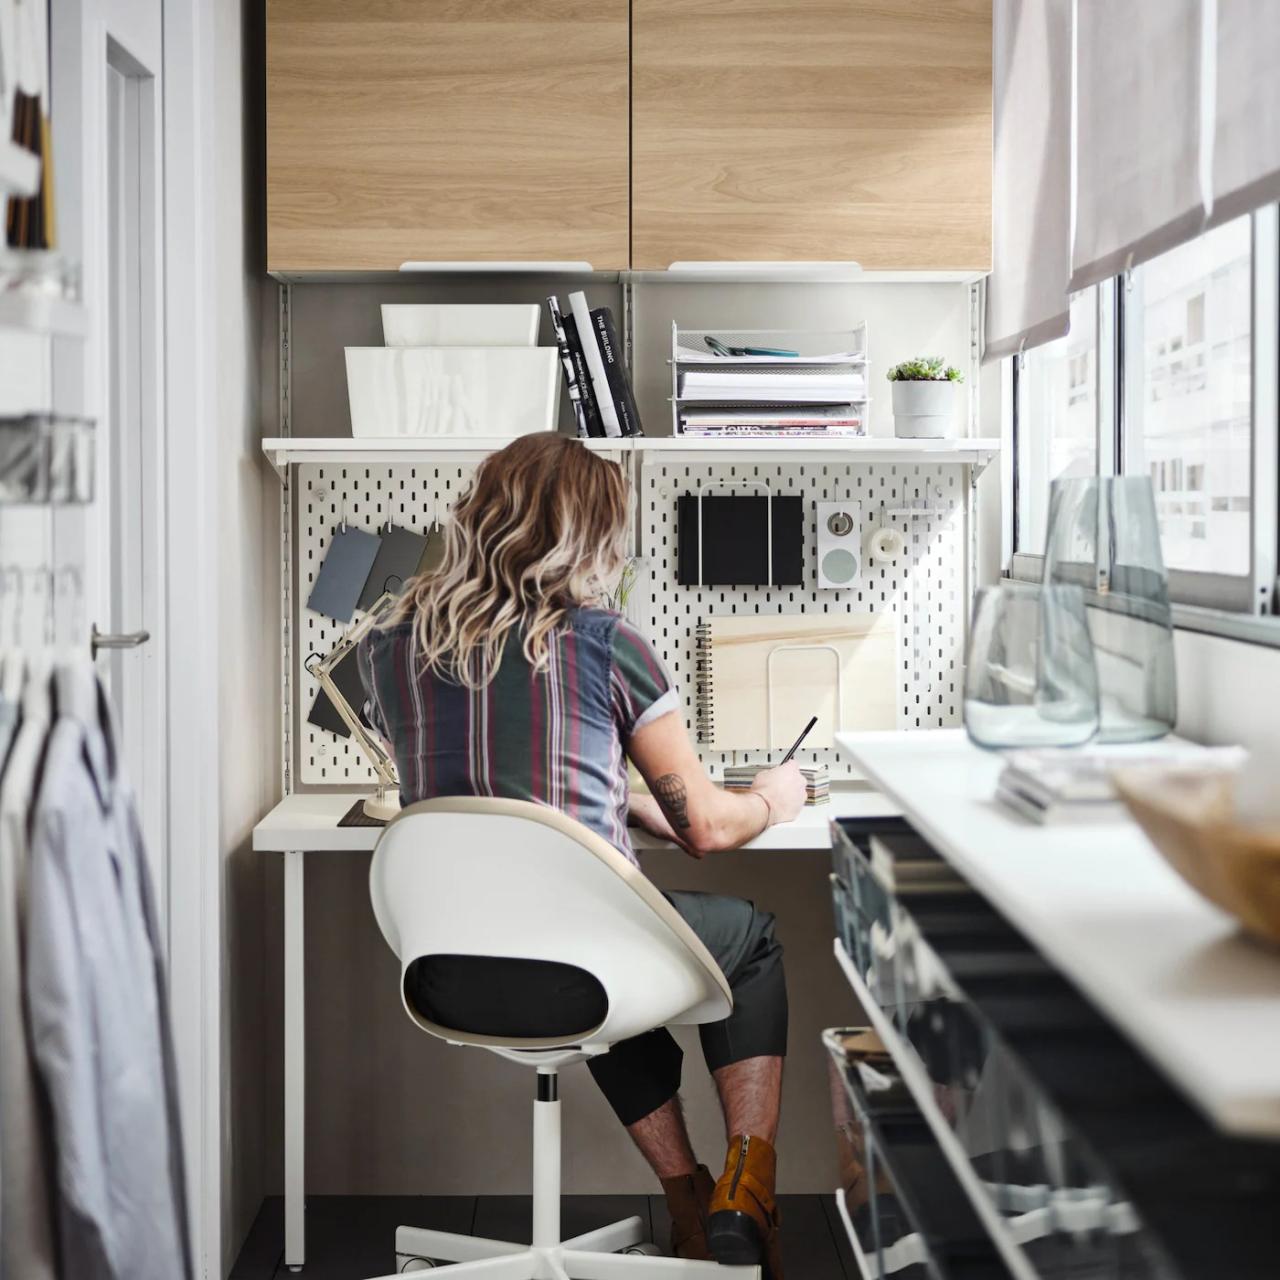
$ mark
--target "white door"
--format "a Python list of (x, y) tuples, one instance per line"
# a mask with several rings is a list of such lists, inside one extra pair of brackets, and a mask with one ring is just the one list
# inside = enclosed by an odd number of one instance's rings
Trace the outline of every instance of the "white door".
[(117, 713), (122, 758), (132, 779), (162, 910), (167, 900), (166, 820), (164, 621), (165, 554), (161, 490), (165, 441), (161, 424), (159, 242), (153, 215), (160, 160), (155, 120), (157, 79), (118, 48), (109, 48), (106, 74), (105, 145), (108, 205), (106, 227), (110, 325), (107, 353), (107, 412), (102, 445), (109, 451), (101, 500), (108, 530), (106, 580), (96, 623), (105, 640), (99, 662)]
[(55, 349), (54, 384), (61, 407), (97, 421), (97, 490), (86, 547), (86, 621), (116, 641), (145, 630), (150, 638), (136, 647), (103, 650), (98, 664), (115, 708), (123, 766), (135, 790), (162, 917), (167, 909), (165, 653), (165, 504), (161, 485), (165, 456), (163, 357), (163, 239), (162, 0), (75, 0), (51, 6), (52, 89), (60, 247), (81, 269), (90, 336), (84, 344)]

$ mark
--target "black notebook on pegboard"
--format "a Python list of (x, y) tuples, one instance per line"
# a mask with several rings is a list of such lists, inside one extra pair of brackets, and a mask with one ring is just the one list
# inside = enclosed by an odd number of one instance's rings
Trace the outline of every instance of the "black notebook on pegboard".
[[(800, 496), (706, 495), (702, 498), (702, 572), (699, 578), (699, 527), (697, 494), (684, 494), (677, 499), (677, 580), (680, 585), (750, 586), (763, 585), (800, 585), (803, 580), (803, 500)], [(768, 571), (769, 514), (772, 505), (772, 578)]]

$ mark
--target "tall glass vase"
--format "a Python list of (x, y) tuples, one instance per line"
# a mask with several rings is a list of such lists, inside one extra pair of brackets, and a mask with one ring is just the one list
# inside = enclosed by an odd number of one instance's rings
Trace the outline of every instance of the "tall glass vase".
[(1099, 742), (1131, 742), (1155, 739), (1173, 730), (1176, 719), (1176, 681), (1171, 612), (1152, 485), (1149, 477), (1089, 477), (1056, 480), (1051, 486), (1043, 585), (1075, 585), (1082, 589), (1096, 658), (1100, 699)]

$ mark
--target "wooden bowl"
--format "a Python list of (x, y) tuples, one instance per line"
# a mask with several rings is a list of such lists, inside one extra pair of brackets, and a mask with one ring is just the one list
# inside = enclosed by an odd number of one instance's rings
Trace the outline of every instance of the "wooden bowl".
[(1234, 820), (1233, 777), (1230, 773), (1163, 770), (1118, 770), (1113, 778), (1117, 791), (1146, 835), (1181, 877), (1206, 898), (1235, 917), (1251, 934), (1280, 945), (1280, 827), (1242, 826)]

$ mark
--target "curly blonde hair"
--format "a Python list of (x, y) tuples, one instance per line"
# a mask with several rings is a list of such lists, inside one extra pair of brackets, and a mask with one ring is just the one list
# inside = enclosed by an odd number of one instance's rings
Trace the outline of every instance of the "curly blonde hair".
[(427, 671), (475, 690), (494, 679), (510, 632), (518, 632), (526, 659), (537, 672), (547, 666), (551, 641), (573, 608), (603, 599), (625, 566), (630, 507), (628, 482), (620, 468), (569, 438), (549, 433), (521, 437), (483, 461), (445, 528), (444, 558), (437, 569), (410, 582), (390, 621), (413, 620), (417, 651)]

